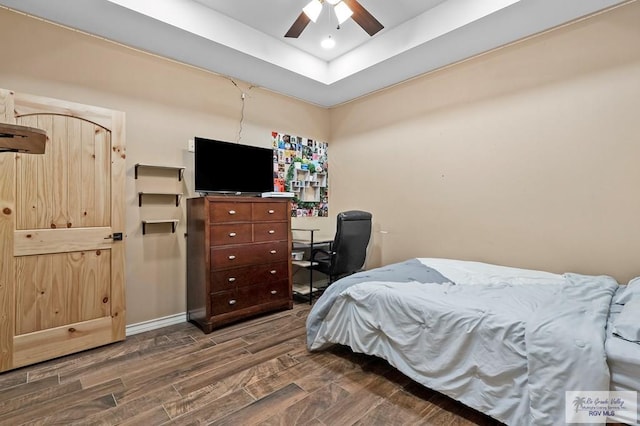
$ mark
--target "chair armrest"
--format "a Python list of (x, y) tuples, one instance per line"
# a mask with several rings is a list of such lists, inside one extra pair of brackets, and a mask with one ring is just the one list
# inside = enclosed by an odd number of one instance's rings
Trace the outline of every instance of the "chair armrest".
[(310, 255), (311, 260), (313, 261), (319, 253), (325, 255), (330, 258), (336, 253), (327, 250), (318, 248), (319, 249), (313, 249)]

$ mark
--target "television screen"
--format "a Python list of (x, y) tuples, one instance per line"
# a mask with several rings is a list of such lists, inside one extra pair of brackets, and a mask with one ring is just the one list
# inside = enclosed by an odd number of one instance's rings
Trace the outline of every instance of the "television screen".
[(274, 190), (273, 170), (273, 150), (271, 149), (196, 137), (195, 142), (195, 191), (203, 193), (216, 192), (247, 193), (255, 193), (270, 192)]

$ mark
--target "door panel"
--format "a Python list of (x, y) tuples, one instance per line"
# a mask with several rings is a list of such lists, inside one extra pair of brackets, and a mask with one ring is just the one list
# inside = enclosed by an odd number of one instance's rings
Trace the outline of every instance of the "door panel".
[[(0, 250), (0, 260), (6, 260), (0, 273), (0, 308), (7, 308), (7, 316), (0, 312), (0, 371), (124, 339), (125, 318), (124, 285), (124, 241), (113, 241), (113, 233), (124, 231), (124, 191), (125, 167), (124, 142), (124, 114), (116, 111), (34, 96), (14, 93), (0, 89), (0, 120), (14, 119), (16, 123), (47, 130), (46, 154), (38, 155), (5, 153), (0, 155), (0, 175), (7, 178), (0, 185), (0, 237), (8, 236)], [(10, 107), (15, 116), (7, 118), (6, 112)]]
[(24, 256), (16, 259), (16, 335), (20, 335), (73, 323), (109, 316), (110, 310), (110, 251), (88, 251), (36, 256)]
[(94, 320), (86, 321), (76, 324), (70, 324), (43, 331), (16, 336), (13, 343), (15, 352), (12, 368), (16, 368), (49, 359), (103, 345), (113, 342), (112, 323), (111, 318), (100, 318)]
[(111, 143), (110, 132), (89, 122), (75, 118), (46, 114), (38, 114), (16, 119), (19, 124), (45, 129), (51, 141), (43, 155), (17, 155), (17, 204), (16, 229), (53, 229), (104, 226), (110, 225), (111, 205)]

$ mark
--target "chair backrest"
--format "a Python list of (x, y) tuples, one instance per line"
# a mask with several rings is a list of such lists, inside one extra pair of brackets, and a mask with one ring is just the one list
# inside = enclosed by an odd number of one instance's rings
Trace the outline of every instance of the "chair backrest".
[(337, 226), (332, 248), (334, 255), (331, 264), (330, 273), (334, 276), (356, 272), (362, 268), (366, 259), (367, 248), (371, 234), (371, 222), (372, 216), (369, 212), (353, 210), (342, 212), (337, 215)]

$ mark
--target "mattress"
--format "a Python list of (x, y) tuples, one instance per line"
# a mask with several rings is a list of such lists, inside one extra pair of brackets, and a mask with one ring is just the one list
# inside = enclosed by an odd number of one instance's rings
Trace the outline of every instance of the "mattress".
[[(605, 349), (611, 377), (611, 390), (620, 391), (631, 391), (640, 392), (640, 344), (627, 341), (612, 334), (613, 323), (622, 309), (622, 305), (612, 304), (607, 326), (607, 338), (605, 344)], [(621, 287), (618, 291), (622, 291), (625, 288)]]

